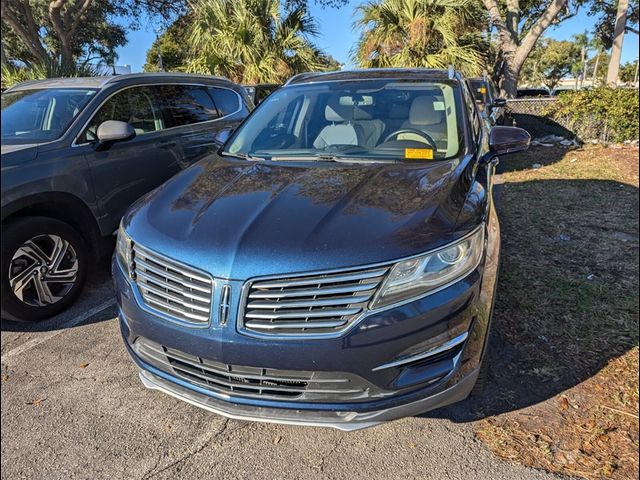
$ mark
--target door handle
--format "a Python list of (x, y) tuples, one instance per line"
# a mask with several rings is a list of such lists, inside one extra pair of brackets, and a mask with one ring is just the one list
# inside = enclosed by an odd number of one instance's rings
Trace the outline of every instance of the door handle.
[(156, 144), (157, 147), (162, 148), (169, 148), (174, 147), (177, 145), (177, 141), (173, 140), (165, 140), (161, 141), (158, 141)]

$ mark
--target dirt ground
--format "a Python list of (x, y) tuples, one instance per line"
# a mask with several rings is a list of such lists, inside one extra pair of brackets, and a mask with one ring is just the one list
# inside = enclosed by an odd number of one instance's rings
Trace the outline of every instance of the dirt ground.
[(537, 147), (511, 163), (507, 158), (501, 166), (503, 183), (500, 202), (503, 248), (497, 304), (495, 310), (492, 380), (489, 394), (498, 397), (483, 414), (488, 416), (476, 425), (477, 435), (501, 458), (558, 473), (586, 478), (608, 478), (625, 479), (638, 477), (638, 148), (622, 147), (571, 149)]

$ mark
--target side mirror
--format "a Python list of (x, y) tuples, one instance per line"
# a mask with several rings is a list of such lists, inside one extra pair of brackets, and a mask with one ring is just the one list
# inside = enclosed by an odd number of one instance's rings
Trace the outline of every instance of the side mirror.
[(494, 108), (502, 108), (507, 106), (507, 100), (503, 98), (495, 98), (491, 106)]
[(221, 130), (216, 133), (214, 139), (214, 143), (221, 147), (225, 144), (230, 137), (234, 130), (230, 128), (226, 128)]
[(531, 137), (529, 133), (523, 129), (515, 127), (495, 126), (490, 131), (489, 144), (491, 157), (499, 156), (527, 150), (531, 141)]
[(107, 120), (99, 125), (96, 135), (101, 144), (108, 144), (116, 142), (129, 140), (135, 137), (136, 133), (133, 127), (129, 124), (125, 122), (113, 120)]

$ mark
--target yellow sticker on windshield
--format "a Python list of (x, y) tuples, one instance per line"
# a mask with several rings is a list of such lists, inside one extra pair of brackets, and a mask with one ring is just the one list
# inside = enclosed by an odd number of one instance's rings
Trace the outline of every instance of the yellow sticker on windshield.
[(486, 87), (481, 87), (478, 89), (479, 93), (486, 94), (487, 90)]
[(421, 159), (432, 160), (434, 154), (432, 149), (405, 148), (405, 159)]

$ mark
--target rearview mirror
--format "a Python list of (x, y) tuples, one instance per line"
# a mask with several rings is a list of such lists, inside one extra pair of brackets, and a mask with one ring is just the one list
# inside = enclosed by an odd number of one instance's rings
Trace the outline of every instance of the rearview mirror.
[(99, 125), (96, 135), (100, 143), (102, 144), (128, 140), (134, 138), (136, 135), (134, 128), (129, 124), (125, 122), (113, 120), (107, 120)]
[(525, 130), (517, 127), (495, 126), (491, 129), (489, 140), (490, 153), (492, 157), (514, 153), (527, 150), (531, 140), (531, 135)]

